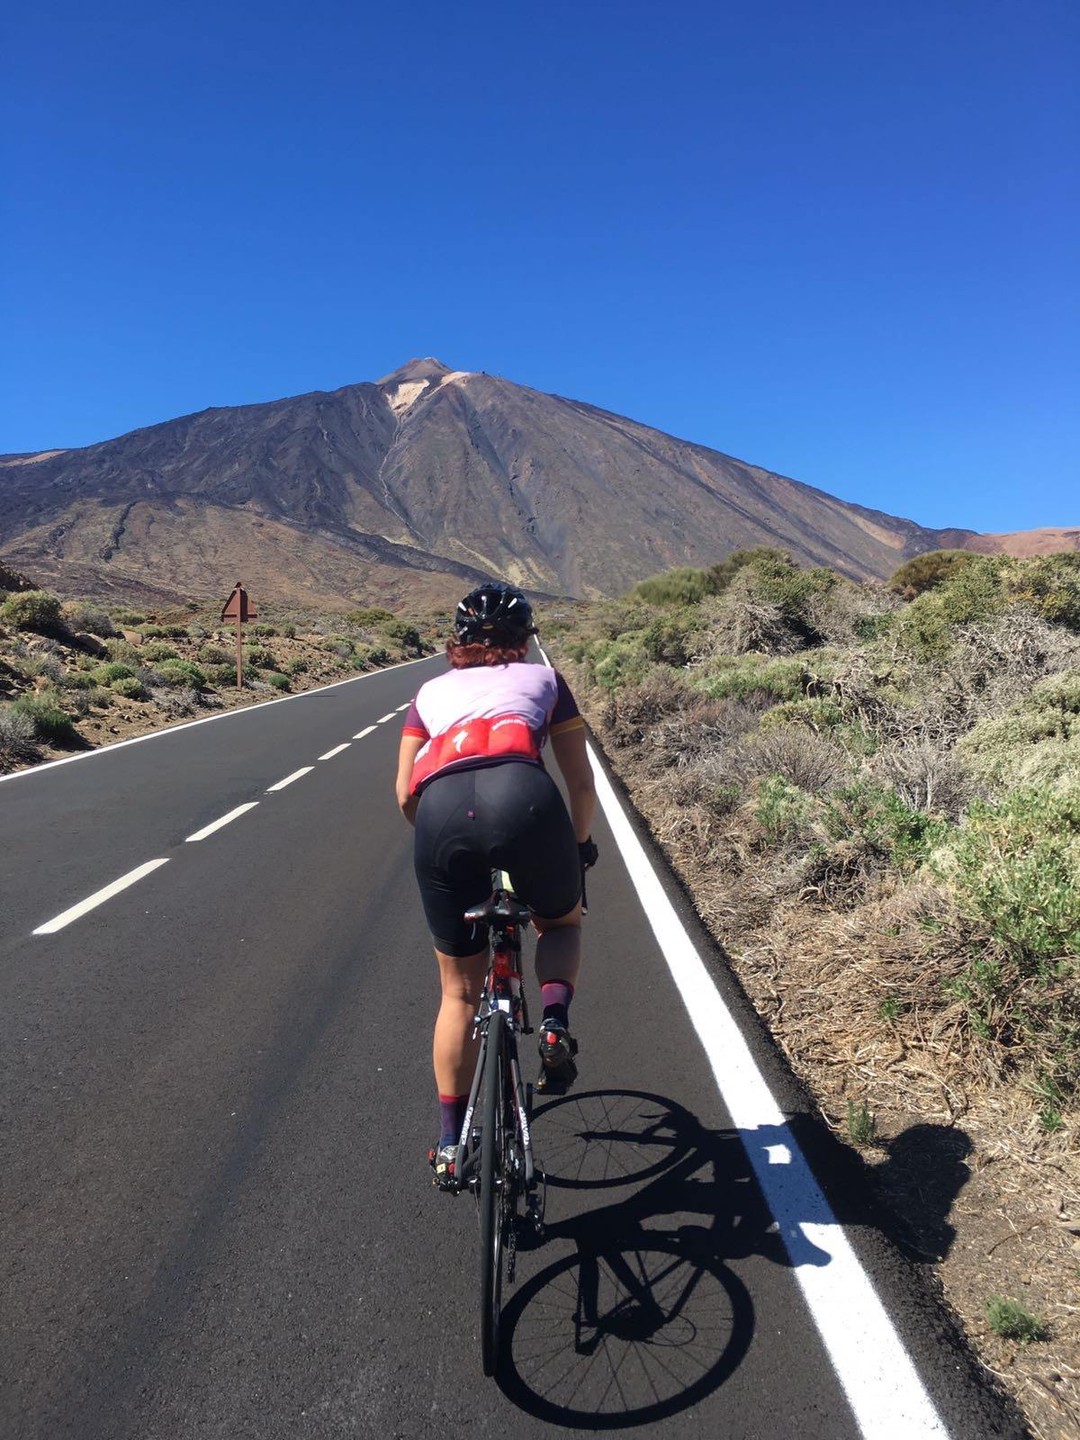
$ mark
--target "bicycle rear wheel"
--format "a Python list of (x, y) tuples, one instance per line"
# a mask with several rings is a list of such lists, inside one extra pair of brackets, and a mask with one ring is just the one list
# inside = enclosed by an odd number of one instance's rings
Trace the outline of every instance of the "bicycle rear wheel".
[(498, 1362), (503, 1256), (507, 1227), (511, 1223), (510, 1178), (506, 1173), (507, 1137), (506, 1099), (508, 1091), (506, 1055), (505, 1015), (497, 1010), (490, 1015), (485, 1043), (485, 1062), (481, 1132), (480, 1179), (481, 1285), (481, 1328), (483, 1368), (485, 1375), (494, 1375)]

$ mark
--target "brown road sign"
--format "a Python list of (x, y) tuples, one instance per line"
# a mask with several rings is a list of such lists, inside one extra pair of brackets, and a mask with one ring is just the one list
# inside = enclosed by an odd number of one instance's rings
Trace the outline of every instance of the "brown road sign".
[(244, 623), (257, 617), (257, 610), (239, 581), (234, 588), (221, 612), (221, 620), (237, 621)]

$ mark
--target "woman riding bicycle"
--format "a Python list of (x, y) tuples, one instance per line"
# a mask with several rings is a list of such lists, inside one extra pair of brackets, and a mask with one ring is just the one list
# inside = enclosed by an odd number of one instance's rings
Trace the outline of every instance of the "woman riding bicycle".
[[(562, 1088), (576, 1077), (577, 1042), (569, 1032), (568, 1011), (580, 967), (582, 871), (597, 859), (590, 833), (596, 792), (586, 751), (584, 723), (566, 683), (557, 671), (525, 661), (530, 638), (536, 632), (530, 606), (520, 590), (493, 581), (472, 591), (457, 606), (453, 638), (446, 645), (451, 671), (423, 684), (409, 710), (401, 738), (396, 789), (402, 812), (415, 827), (414, 865), (440, 971), (442, 996), (434, 1031), (433, 1056), (440, 1111), (440, 1137), (430, 1156), (437, 1185), (450, 1183), (476, 1057), (475, 1018), (488, 963), (487, 927), (465, 923), (463, 913), (489, 896), (492, 868), (508, 870), (514, 892), (530, 907), (537, 932), (536, 971), (542, 994), (540, 1089)], [(570, 812), (543, 764), (541, 752), (547, 739), (568, 788)]]

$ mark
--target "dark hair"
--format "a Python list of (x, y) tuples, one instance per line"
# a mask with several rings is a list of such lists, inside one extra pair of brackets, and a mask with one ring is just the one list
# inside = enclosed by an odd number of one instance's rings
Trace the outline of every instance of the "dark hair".
[(518, 644), (488, 645), (480, 643), (469, 643), (451, 639), (446, 642), (446, 653), (450, 666), (455, 669), (479, 666), (491, 666), (523, 661), (527, 653), (528, 639)]

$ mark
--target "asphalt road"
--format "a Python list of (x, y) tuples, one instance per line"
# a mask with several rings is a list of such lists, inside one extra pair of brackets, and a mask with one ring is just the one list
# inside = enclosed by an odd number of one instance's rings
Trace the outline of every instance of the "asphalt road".
[[(620, 1429), (665, 1436), (796, 1437), (911, 1436), (895, 1400), (855, 1417), (793, 1267), (808, 1256), (774, 1225), (748, 1156), (768, 1138), (734, 1125), (606, 823), (597, 822), (602, 861), (591, 877), (586, 962), (574, 1013), (582, 1066), (575, 1093), (538, 1107), (534, 1143), (549, 1176), (545, 1243), (523, 1256), (505, 1316), (508, 1344), (498, 1382), (484, 1381), (479, 1366), (477, 1225), (472, 1201), (435, 1193), (425, 1159), (435, 1120), (428, 1050), (438, 987), (411, 874), (410, 837), (391, 796), (401, 711), (437, 659), (173, 731), (0, 782), (0, 1381), (0, 1431), (6, 1440), (179, 1440), (183, 1437), (417, 1437), (436, 1432), (526, 1436)], [(857, 1197), (846, 1197), (843, 1217), (912, 1356), (943, 1436), (1022, 1434), (972, 1373), (932, 1300), (874, 1232)], [(750, 1038), (797, 1131), (807, 1120), (766, 1041)], [(56, 929), (47, 925), (152, 861), (165, 862)], [(739, 1010), (717, 956), (708, 961)], [(811, 1263), (826, 1270), (831, 1256), (817, 1244)], [(232, 822), (190, 840), (244, 805)]]

